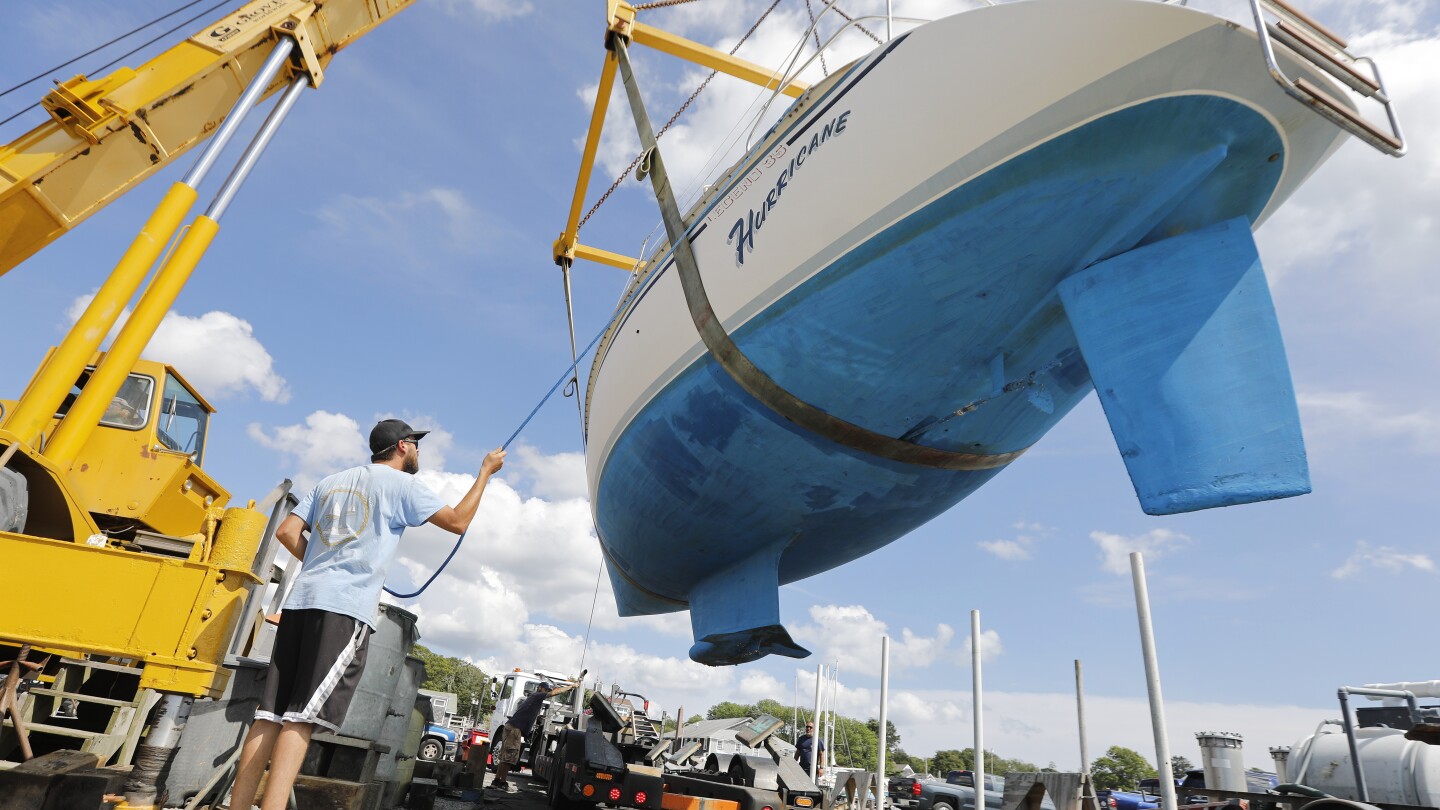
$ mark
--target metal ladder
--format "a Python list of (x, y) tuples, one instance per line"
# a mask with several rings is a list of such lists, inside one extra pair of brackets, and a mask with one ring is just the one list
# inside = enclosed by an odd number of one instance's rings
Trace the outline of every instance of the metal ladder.
[[(1289, 95), (1310, 107), (1328, 120), (1382, 152), (1397, 157), (1403, 156), (1407, 149), (1398, 119), (1378, 68), (1370, 57), (1356, 57), (1349, 53), (1344, 39), (1283, 0), (1250, 0), (1258, 36), (1269, 72)], [(1275, 55), (1274, 42), (1278, 42), (1297, 58), (1327, 73), (1360, 95), (1376, 100), (1383, 106), (1389, 121), (1390, 132), (1367, 120), (1321, 87), (1303, 77), (1290, 78), (1281, 70)], [(1276, 22), (1267, 22), (1266, 13), (1275, 16)]]

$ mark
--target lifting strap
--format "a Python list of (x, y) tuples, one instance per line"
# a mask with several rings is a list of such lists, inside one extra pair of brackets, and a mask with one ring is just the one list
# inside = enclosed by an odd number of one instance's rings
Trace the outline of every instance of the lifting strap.
[(612, 37), (610, 45), (615, 52), (644, 153), (652, 185), (660, 208), (690, 314), (706, 348), (725, 372), (744, 390), (776, 414), (810, 432), (854, 450), (903, 463), (948, 470), (988, 470), (1006, 465), (1025, 451), (995, 454), (961, 453), (922, 445), (881, 434), (827, 413), (787, 391), (757, 366), (740, 350), (711, 306), (656, 142), (656, 138), (630, 64), (626, 42), (620, 37)]

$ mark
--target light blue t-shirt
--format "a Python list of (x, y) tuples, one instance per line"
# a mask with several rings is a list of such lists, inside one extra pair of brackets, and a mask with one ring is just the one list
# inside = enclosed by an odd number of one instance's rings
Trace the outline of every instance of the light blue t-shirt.
[(284, 605), (286, 609), (321, 609), (352, 617), (374, 628), (380, 592), (400, 538), (406, 527), (422, 525), (446, 503), (413, 475), (383, 464), (370, 464), (338, 472), (322, 480), (291, 513), (303, 519), (311, 531), (301, 572), (296, 578)]

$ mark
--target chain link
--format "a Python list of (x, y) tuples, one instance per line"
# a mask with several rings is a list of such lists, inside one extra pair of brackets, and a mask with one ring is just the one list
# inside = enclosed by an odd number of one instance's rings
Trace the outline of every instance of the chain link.
[(828, 78), (829, 74), (821, 43), (811, 0), (805, 0), (810, 21), (818, 54), (821, 62), (823, 75)]
[[(860, 24), (856, 23), (857, 28), (871, 39), (878, 44), (884, 44), (883, 40)], [(835, 11), (848, 22), (855, 22), (854, 18), (847, 14), (836, 5), (832, 5), (833, 10)]]
[[(577, 235), (591, 217), (623, 183), (639, 164), (646, 153), (642, 152), (633, 159), (579, 221), (576, 230)], [(678, 109), (669, 118), (656, 134), (657, 141), (681, 116), (715, 77), (719, 71), (712, 71)], [(771, 4), (728, 53), (733, 56), (749, 37), (757, 30), (759, 26), (778, 5), (781, 0), (774, 0)], [(695, 0), (658, 0), (648, 6), (659, 7), (663, 5), (676, 5)], [(643, 6), (636, 6), (638, 11)]]
[(676, 6), (692, 2), (696, 2), (696, 0), (655, 0), (657, 1), (641, 4), (634, 6), (634, 10), (638, 12), (648, 10), (672, 6)]

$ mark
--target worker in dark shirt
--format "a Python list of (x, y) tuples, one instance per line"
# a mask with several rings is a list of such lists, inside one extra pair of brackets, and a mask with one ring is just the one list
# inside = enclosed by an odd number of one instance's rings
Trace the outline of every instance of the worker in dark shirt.
[(567, 684), (556, 686), (547, 681), (542, 681), (534, 692), (524, 698), (501, 728), (499, 746), (497, 753), (496, 777), (490, 786), (513, 794), (517, 788), (507, 780), (508, 773), (517, 767), (524, 743), (546, 700), (575, 688), (578, 682), (582, 682), (586, 673), (582, 672), (576, 684)]
[(811, 769), (812, 761), (815, 757), (817, 746), (819, 755), (815, 765), (814, 777), (817, 778), (823, 774), (823, 765), (825, 749), (824, 741), (815, 738), (815, 723), (807, 722), (805, 726), (805, 732), (797, 739), (795, 757), (799, 762), (801, 769), (809, 774)]

